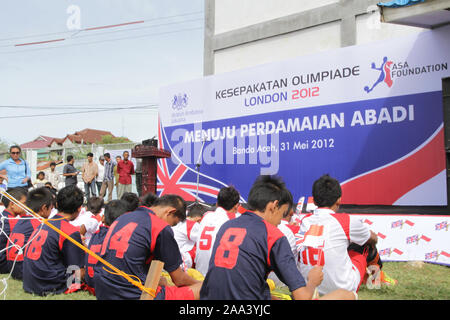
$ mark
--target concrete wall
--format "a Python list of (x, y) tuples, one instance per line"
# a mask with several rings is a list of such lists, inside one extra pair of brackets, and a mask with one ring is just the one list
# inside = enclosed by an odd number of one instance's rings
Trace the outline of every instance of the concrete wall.
[(230, 31), (275, 19), (321, 7), (330, 4), (339, 2), (339, 0), (283, 0), (279, 1), (269, 0), (216, 0), (215, 21), (215, 33), (218, 34)]
[(352, 45), (363, 44), (413, 33), (421, 32), (425, 29), (384, 23), (380, 23), (380, 14), (376, 5), (380, 0), (226, 0), (205, 0), (205, 35), (204, 58), (204, 75), (209, 75), (232, 71), (251, 66), (278, 61), (328, 50)]

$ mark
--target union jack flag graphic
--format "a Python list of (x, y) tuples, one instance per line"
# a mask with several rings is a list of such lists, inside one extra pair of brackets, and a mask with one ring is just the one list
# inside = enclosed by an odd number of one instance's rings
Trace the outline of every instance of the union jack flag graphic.
[(386, 255), (390, 256), (391, 252), (391, 248), (385, 248), (387, 249), (380, 250), (379, 253), (380, 256), (384, 256)]
[(395, 228), (400, 227), (400, 229), (402, 228), (404, 224), (406, 224), (410, 226), (414, 226), (415, 224), (415, 223), (409, 220), (404, 220), (406, 221), (400, 220), (392, 222), (391, 227), (391, 228)]
[(295, 234), (296, 244), (297, 247), (300, 248), (301, 248), (302, 245), (304, 240), (305, 235), (305, 231), (299, 231), (299, 232)]
[(434, 252), (426, 253), (425, 254), (425, 260), (438, 259), (439, 255), (438, 251), (432, 251)]
[(435, 230), (437, 231), (441, 230), (446, 229), (447, 232), (448, 230), (448, 225), (447, 221), (442, 221), (444, 222), (441, 222), (435, 225)]
[[(197, 172), (177, 159), (173, 161), (170, 159), (163, 158), (158, 160), (157, 167), (157, 191), (159, 196), (167, 194), (176, 194), (180, 196), (186, 201), (195, 201), (197, 192)], [(205, 176), (200, 176), (199, 182), (201, 182), (207, 179), (209, 184), (199, 183), (198, 190), (198, 200), (202, 202), (211, 203), (215, 203), (217, 199), (217, 195), (220, 189), (226, 185)], [(166, 142), (165, 137), (160, 120), (158, 120), (158, 139), (160, 143), (160, 148), (166, 149), (170, 148), (169, 144), (165, 147)], [(172, 159), (174, 155), (172, 151)]]
[(391, 228), (395, 228), (400, 227), (400, 229), (403, 225), (403, 220), (400, 220), (392, 222), (391, 227)]
[(408, 237), (407, 236), (406, 243), (409, 244), (414, 243), (418, 243), (419, 239), (419, 235), (415, 234), (417, 235), (415, 235)]

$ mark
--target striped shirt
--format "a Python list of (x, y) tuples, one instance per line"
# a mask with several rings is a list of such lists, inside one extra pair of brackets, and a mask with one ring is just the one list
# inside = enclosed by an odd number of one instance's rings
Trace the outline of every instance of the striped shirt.
[(116, 164), (116, 163), (111, 160), (108, 162), (109, 161), (105, 161), (104, 168), (104, 176), (103, 181), (110, 181), (114, 179), (114, 168)]

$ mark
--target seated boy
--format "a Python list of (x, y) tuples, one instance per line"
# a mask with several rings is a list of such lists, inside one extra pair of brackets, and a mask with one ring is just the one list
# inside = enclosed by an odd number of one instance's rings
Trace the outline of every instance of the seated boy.
[(269, 272), (274, 271), (280, 280), (288, 286), (295, 300), (310, 300), (313, 296), (315, 288), (321, 283), (323, 276), (320, 266), (313, 268), (306, 276), (302, 276), (296, 267), (296, 261), (286, 238), (277, 227), (280, 223), (283, 214), (288, 208), (289, 200), (287, 190), (283, 181), (277, 177), (265, 176), (259, 176), (249, 192), (248, 203), (250, 210), (244, 213), (239, 217), (228, 221), (223, 224), (217, 233), (209, 263), (209, 267), (199, 296), (203, 300), (267, 300), (271, 299), (270, 289), (266, 281)]
[[(37, 219), (29, 217), (18, 220), (10, 235), (10, 239), (8, 241), (7, 250), (6, 252), (8, 268), (11, 272), (12, 277), (21, 281), (22, 277), (23, 262), (24, 258), (23, 255), (24, 247), (28, 242), (33, 231), (41, 225), (41, 222)], [(42, 217), (47, 219), (53, 207), (53, 201), (51, 191), (44, 187), (31, 190), (26, 201), (26, 206)], [(23, 250), (19, 251), (16, 246), (20, 247)]]
[(197, 270), (205, 276), (207, 274), (213, 246), (218, 232), (221, 226), (226, 222), (239, 216), (238, 212), (240, 196), (240, 192), (231, 186), (221, 188), (217, 196), (217, 206), (215, 210), (206, 212), (203, 217), (200, 223), (200, 235), (196, 245), (195, 265)]
[(103, 198), (94, 196), (90, 198), (87, 202), (87, 210), (81, 210), (77, 218), (70, 222), (73, 226), (79, 227), (79, 230), (85, 245), (87, 246), (93, 234), (98, 230), (101, 218), (100, 213), (102, 210), (104, 203)]
[[(103, 222), (100, 226), (98, 231), (94, 233), (89, 243), (88, 248), (96, 254), (100, 254), (101, 247), (104, 239), (111, 225), (119, 216), (128, 211), (128, 204), (123, 200), (112, 200), (106, 204), (104, 214), (102, 218), (102, 222)], [(95, 295), (95, 284), (94, 279), (97, 267), (102, 267), (101, 263), (96, 264), (98, 260), (94, 257), (86, 253), (85, 258), (85, 265), (86, 271), (84, 280), (86, 285), (86, 289), (94, 295)]]
[[(175, 225), (186, 218), (186, 204), (181, 197), (174, 195), (165, 195), (155, 200), (151, 207), (140, 206), (135, 211), (124, 214), (115, 220), (109, 229), (101, 248), (100, 256), (117, 268), (130, 275), (137, 276), (144, 285), (152, 259), (164, 262), (164, 268), (169, 274), (173, 282), (177, 286), (171, 287), (162, 286), (158, 289), (156, 299), (166, 300), (171, 299), (196, 299), (202, 282), (192, 278), (180, 268), (182, 261), (178, 246), (174, 238), (171, 226)], [(96, 268), (95, 285), (96, 299), (107, 300), (115, 300), (119, 299), (136, 300), (140, 299), (142, 291), (122, 277), (111, 273), (107, 268)]]
[(125, 192), (122, 196), (120, 200), (124, 200), (127, 203), (128, 207), (127, 212), (131, 212), (137, 209), (139, 205), (139, 198), (135, 193), (129, 192)]
[(196, 250), (196, 242), (198, 241), (200, 234), (200, 226), (199, 222), (202, 218), (204, 213), (210, 208), (198, 203), (194, 203), (189, 209), (186, 220), (182, 222), (179, 222), (176, 226), (172, 227), (174, 233), (174, 237), (177, 243), (181, 253), (183, 261), (182, 268), (185, 271), (190, 268), (194, 267), (195, 256)]
[[(84, 275), (84, 258), (85, 252), (80, 248), (45, 224), (42, 228), (37, 228), (31, 236), (31, 241), (27, 246), (24, 254), (23, 273), (23, 289), (29, 293), (33, 293), (38, 295), (57, 294), (65, 292), (71, 292), (72, 287), (79, 285)], [(81, 235), (77, 228), (69, 223), (77, 217), (81, 209), (83, 202), (83, 192), (76, 185), (72, 185), (63, 188), (58, 192), (57, 199), (58, 212), (49, 223), (69, 236), (76, 241), (81, 244)], [(71, 273), (67, 271), (76, 269)], [(72, 279), (75, 279), (75, 286), (73, 282)]]
[[(340, 205), (342, 192), (339, 182), (328, 175), (324, 175), (314, 182), (312, 191), (315, 205), (319, 207), (311, 214), (307, 215), (302, 219), (297, 237), (302, 242), (299, 246), (299, 265), (301, 273), (305, 276), (315, 265), (323, 265), (324, 280), (318, 287), (318, 293), (326, 294), (338, 289), (344, 289), (353, 292), (357, 292), (366, 275), (366, 267), (370, 264), (382, 266), (376, 249), (377, 235), (372, 231), (359, 219), (347, 214), (337, 214), (336, 212)], [(322, 249), (318, 247), (307, 244), (309, 235), (315, 238), (322, 237)], [(351, 251), (350, 243), (356, 249)]]
[[(3, 195), (2, 200), (5, 207), (3, 211), (0, 215), (4, 222), (3, 227), (3, 232), (0, 232), (0, 273), (9, 273), (10, 271), (7, 264), (6, 253), (7, 244), (11, 231), (19, 220), (21, 214), (22, 216), (26, 212), (18, 205), (4, 196)], [(9, 196), (10, 195), (21, 203), (25, 204), (27, 197), (27, 192), (22, 188), (14, 188), (9, 191)], [(2, 225), (0, 223), (0, 228)]]

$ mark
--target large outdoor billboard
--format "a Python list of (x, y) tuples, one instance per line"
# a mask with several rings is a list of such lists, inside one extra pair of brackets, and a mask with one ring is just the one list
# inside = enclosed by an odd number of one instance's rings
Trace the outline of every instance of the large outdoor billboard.
[(445, 27), (411, 36), (359, 46), (354, 46), (207, 77), (162, 88), (160, 92), (160, 123), (159, 134), (160, 146), (173, 152), (171, 159), (158, 161), (158, 190), (160, 194), (177, 193), (192, 201), (197, 193), (196, 163), (200, 163), (199, 199), (214, 204), (217, 192), (221, 187), (232, 184), (239, 190), (244, 202), (255, 179), (260, 173), (281, 175), (296, 199), (311, 196), (312, 183), (323, 174), (327, 173), (340, 180), (343, 190), (343, 203), (352, 204), (405, 205), (447, 205), (442, 95), (442, 78), (449, 77), (450, 43), (450, 27)]

